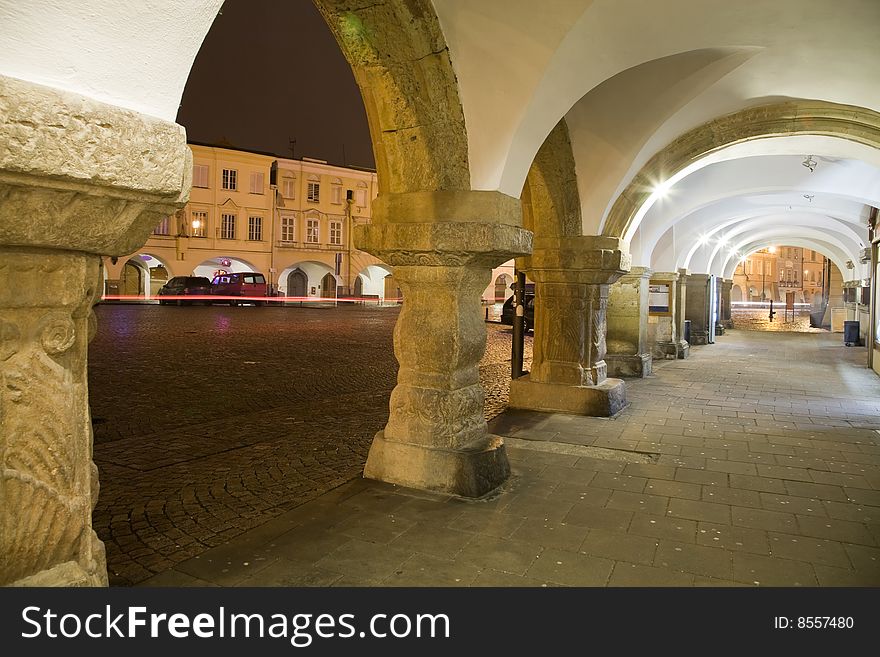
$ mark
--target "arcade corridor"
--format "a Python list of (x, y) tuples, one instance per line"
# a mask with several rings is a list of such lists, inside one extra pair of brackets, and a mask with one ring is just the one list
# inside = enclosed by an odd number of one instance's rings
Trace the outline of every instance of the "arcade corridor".
[(792, 586), (877, 586), (880, 582), (880, 378), (862, 366), (863, 350), (843, 347), (839, 334), (770, 334), (732, 330), (712, 345), (693, 349), (689, 360), (655, 362), (655, 376), (627, 381), (630, 406), (613, 419), (509, 411), (490, 422), (490, 432), (506, 436), (514, 474), (494, 498), (471, 502), (394, 487), (360, 478), (145, 582), (150, 585), (300, 586), (304, 585), (649, 586), (733, 585)]

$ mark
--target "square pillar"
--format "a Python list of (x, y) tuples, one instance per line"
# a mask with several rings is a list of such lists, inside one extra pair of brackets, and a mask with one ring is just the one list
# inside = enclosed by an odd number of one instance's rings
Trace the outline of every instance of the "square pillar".
[(646, 377), (651, 374), (652, 356), (648, 344), (648, 289), (652, 271), (644, 267), (634, 267), (610, 287), (607, 314), (607, 351), (605, 359), (609, 376), (623, 376)]
[(733, 284), (733, 279), (722, 279), (719, 286), (720, 290), (720, 314), (721, 318), (720, 323), (726, 329), (733, 329), (731, 299), (731, 292)]
[(651, 275), (650, 284), (659, 284), (668, 286), (669, 296), (669, 312), (664, 314), (649, 314), (647, 319), (648, 331), (648, 340), (653, 358), (664, 359), (670, 359), (687, 358), (689, 351), (689, 345), (683, 338), (682, 330), (684, 318), (682, 311), (682, 297), (684, 290), (681, 281), (681, 275), (677, 272), (656, 272)]
[(690, 337), (689, 344), (694, 345), (705, 345), (709, 343), (710, 290), (709, 285), (710, 274), (689, 274), (686, 278), (686, 293), (685, 318), (690, 321)]

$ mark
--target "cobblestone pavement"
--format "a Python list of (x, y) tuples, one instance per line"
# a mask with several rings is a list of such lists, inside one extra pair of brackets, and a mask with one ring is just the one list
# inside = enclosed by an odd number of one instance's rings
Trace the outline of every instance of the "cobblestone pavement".
[[(111, 584), (137, 583), (226, 541), (359, 476), (372, 438), (387, 420), (388, 399), (397, 373), (391, 336), (398, 309), (369, 307), (291, 308), (162, 307), (151, 305), (103, 305), (98, 307), (98, 332), (90, 347), (90, 396), (95, 432), (95, 460), (101, 472), (101, 490), (93, 525), (106, 546)], [(480, 373), (486, 393), (487, 420), (504, 410), (509, 389), (510, 328), (488, 323), (488, 342)]]
[(655, 362), (655, 376), (627, 382), (630, 406), (612, 419), (507, 411), (490, 422), (491, 430), (505, 436), (514, 475), (494, 496), (478, 501), (465, 501), (357, 479), (146, 581), (152, 585), (300, 586), (879, 586), (880, 578), (880, 378), (863, 366), (864, 350), (843, 347), (841, 334), (780, 334), (730, 330), (713, 345), (693, 348), (689, 360)]

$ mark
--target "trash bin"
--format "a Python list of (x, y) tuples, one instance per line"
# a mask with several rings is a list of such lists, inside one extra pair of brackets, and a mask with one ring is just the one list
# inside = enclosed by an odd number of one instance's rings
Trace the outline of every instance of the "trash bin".
[(684, 333), (683, 337), (684, 341), (690, 344), (690, 334), (691, 320), (684, 320)]
[(860, 341), (860, 337), (859, 333), (860, 329), (860, 322), (855, 320), (844, 321), (844, 342), (846, 347), (858, 345)]

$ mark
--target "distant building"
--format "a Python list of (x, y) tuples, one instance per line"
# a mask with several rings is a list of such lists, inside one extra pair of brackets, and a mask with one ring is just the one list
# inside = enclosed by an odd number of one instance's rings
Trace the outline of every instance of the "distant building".
[(183, 275), (212, 276), (222, 272), (257, 271), (264, 274), (272, 290), (286, 296), (328, 298), (344, 295), (396, 298), (400, 295), (389, 267), (370, 255), (355, 249), (350, 237), (353, 226), (371, 222), (372, 202), (378, 191), (375, 171), (334, 166), (318, 159), (282, 159), (271, 154), (190, 143), (194, 161), (192, 190), (188, 205), (159, 224), (143, 248), (115, 262), (105, 257), (105, 294), (151, 298), (170, 277)]
[(793, 292), (796, 303), (817, 303), (821, 302), (826, 273), (826, 258), (818, 252), (798, 247), (781, 246), (762, 249), (745, 258), (737, 267), (734, 274), (731, 295), (732, 301), (767, 301), (784, 302), (788, 292)]

